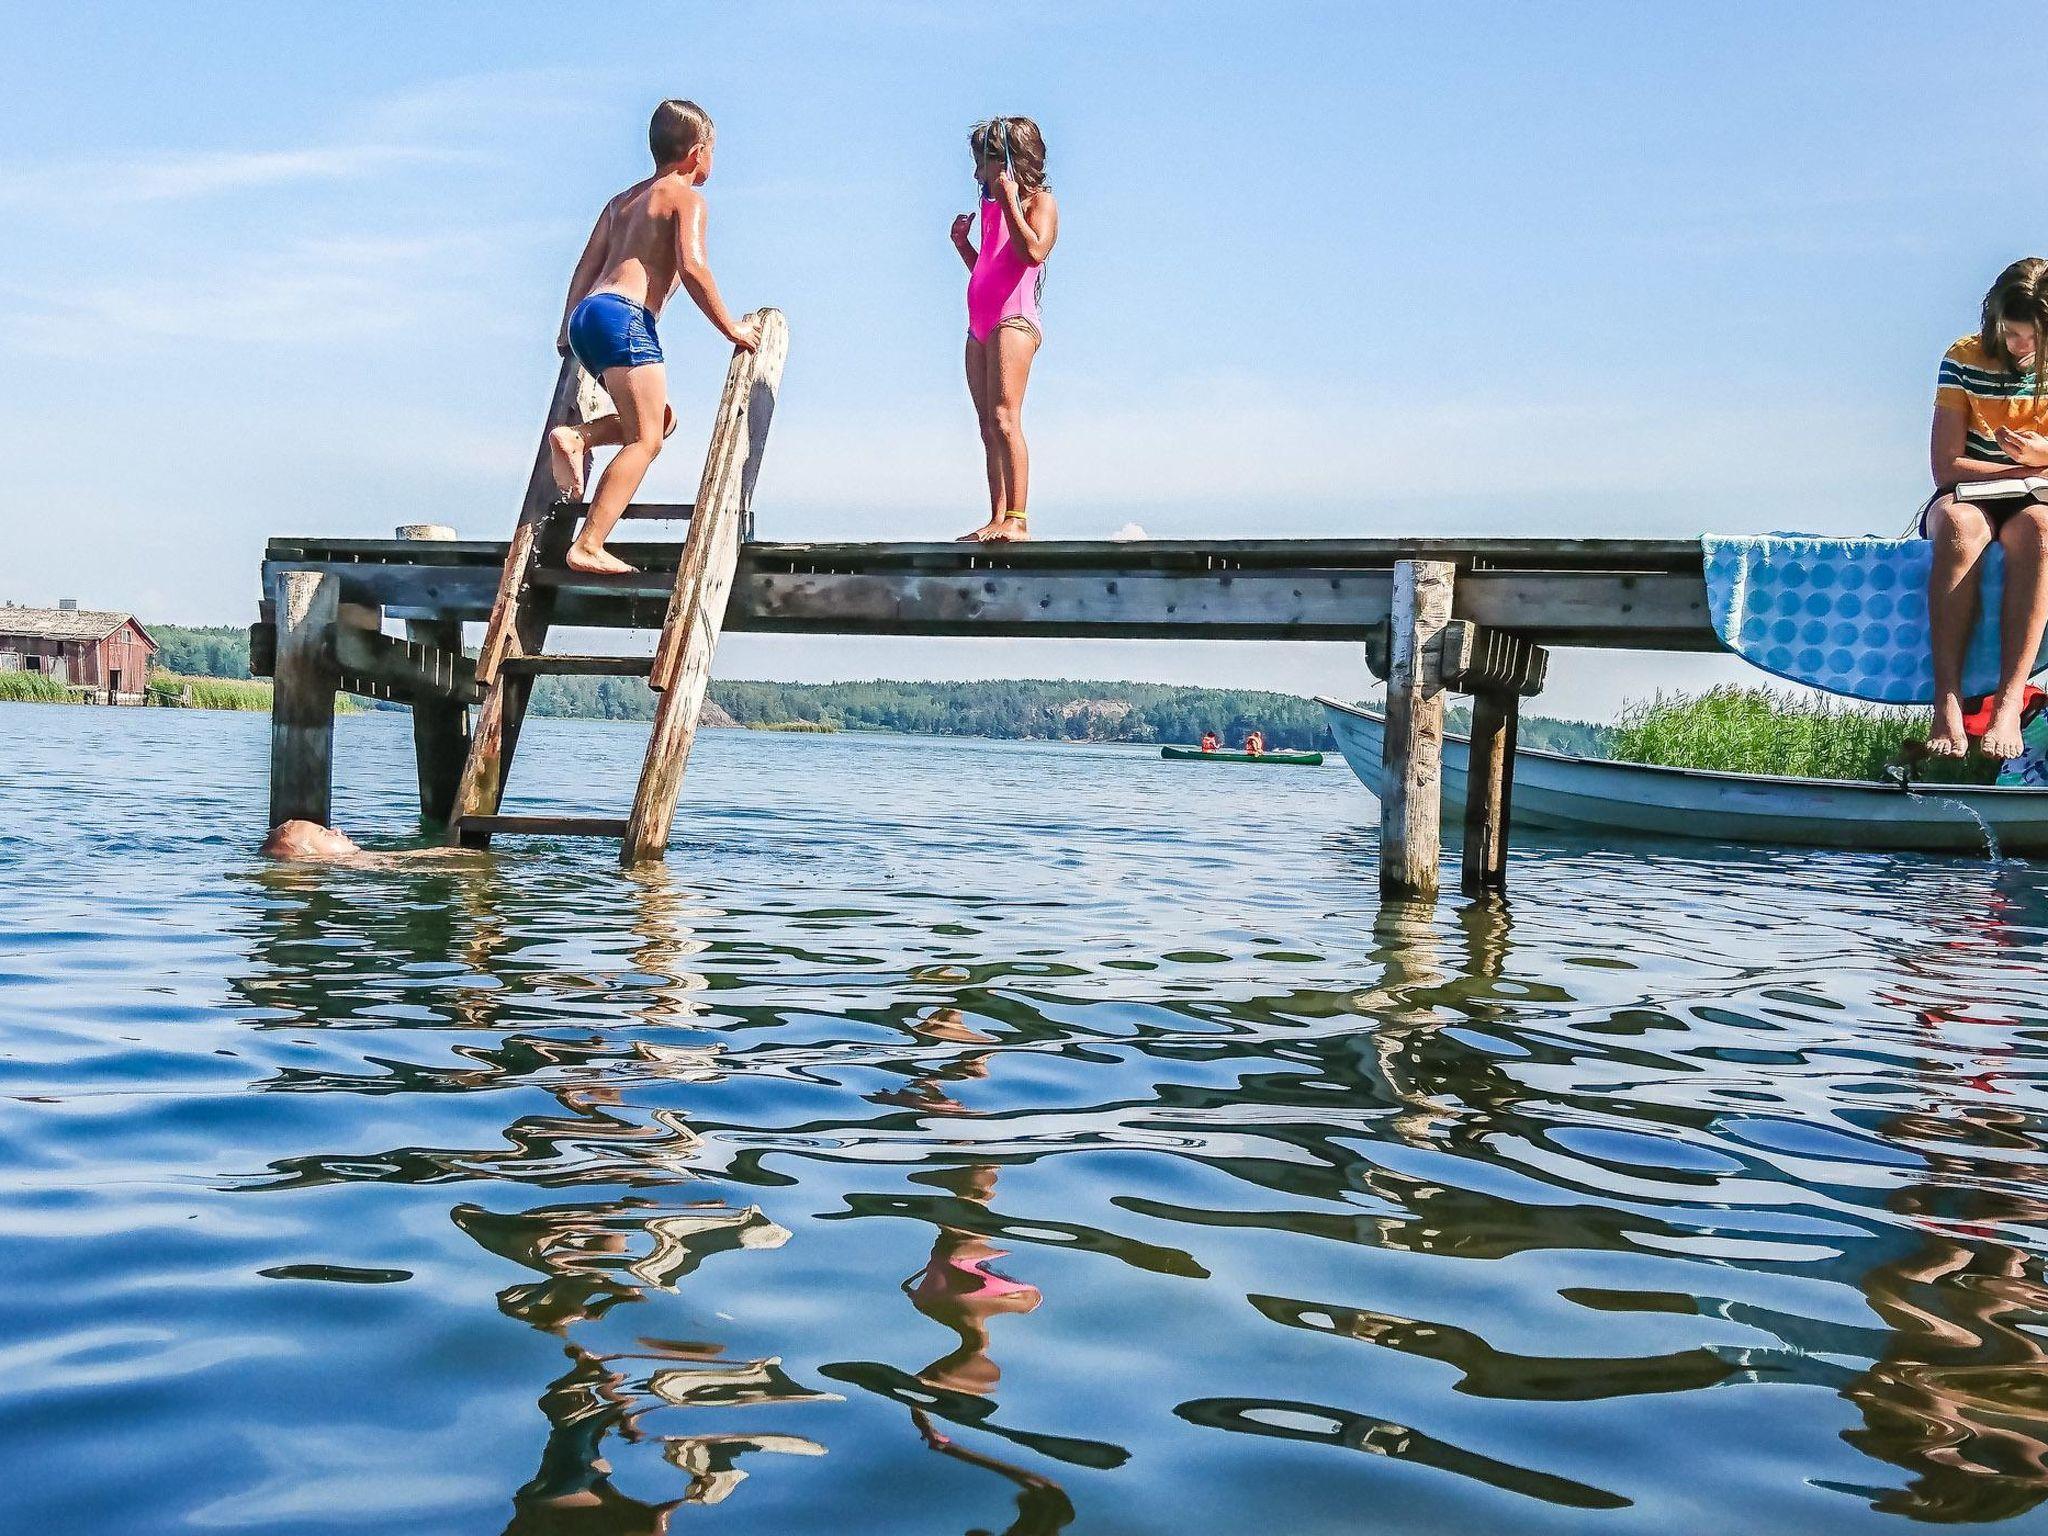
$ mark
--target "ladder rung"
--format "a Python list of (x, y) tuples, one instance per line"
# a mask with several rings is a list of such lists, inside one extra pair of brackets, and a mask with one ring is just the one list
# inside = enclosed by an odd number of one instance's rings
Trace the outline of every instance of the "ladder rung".
[(540, 568), (531, 572), (532, 585), (567, 590), (577, 590), (665, 598), (674, 590), (676, 579), (674, 571), (651, 571), (620, 574), (591, 574), (556, 568)]
[(632, 676), (644, 677), (651, 674), (654, 661), (652, 656), (611, 655), (542, 654), (530, 656), (508, 657), (502, 664), (502, 671), (509, 674), (528, 675)]
[[(694, 504), (658, 503), (634, 503), (627, 506), (621, 514), (621, 521), (689, 521), (694, 515)], [(589, 503), (562, 500), (554, 503), (550, 509), (551, 515), (571, 515), (580, 518), (587, 514)]]
[(582, 836), (624, 838), (628, 827), (627, 818), (550, 815), (500, 815), (467, 815), (460, 820), (460, 831), (493, 834)]

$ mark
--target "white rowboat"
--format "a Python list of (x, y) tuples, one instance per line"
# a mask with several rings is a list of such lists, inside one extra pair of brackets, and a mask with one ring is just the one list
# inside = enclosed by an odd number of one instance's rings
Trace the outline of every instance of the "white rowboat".
[[(1514, 825), (1612, 836), (1616, 833), (1763, 845), (1922, 850), (1985, 854), (1988, 828), (2002, 853), (2048, 853), (2048, 790), (2026, 787), (1929, 786), (1909, 793), (1889, 784), (1724, 773), (1617, 762), (1522, 748), (1515, 755), (1511, 813)], [(1345, 761), (1369, 791), (1379, 795), (1385, 732), (1383, 716), (1319, 696)], [(1446, 734), (1441, 781), (1447, 819), (1462, 816), (1467, 776), (1467, 738)]]

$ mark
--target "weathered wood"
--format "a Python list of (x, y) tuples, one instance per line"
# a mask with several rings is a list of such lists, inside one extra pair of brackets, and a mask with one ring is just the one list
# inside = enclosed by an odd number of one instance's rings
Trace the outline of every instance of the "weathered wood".
[(582, 369), (572, 356), (562, 361), (518, 518), (502, 567), (498, 592), (480, 650), (476, 676), (486, 689), (495, 683), (498, 666), (505, 656), (533, 648), (520, 644), (520, 619), (531, 607), (522, 600), (533, 569), (543, 554), (544, 535), (570, 520), (554, 515), (560, 496), (553, 479), (548, 436), (555, 428), (581, 416)]
[(281, 572), (271, 590), (277, 636), (271, 730), (270, 826), (298, 818), (326, 824), (330, 821), (335, 694), (339, 671), (335, 653), (335, 633), (340, 604), (340, 582), (331, 575), (310, 571)]
[(1388, 680), (1391, 669), (1392, 636), (1390, 619), (1383, 619), (1369, 627), (1364, 637), (1364, 653), (1368, 672), (1378, 682), (1384, 684)]
[[(446, 701), (460, 705), (480, 703), (482, 694), (473, 681), (473, 662), (459, 651), (410, 639), (401, 639), (341, 622), (336, 630), (336, 658), (344, 675), (375, 685), (376, 695), (410, 703)], [(435, 627), (421, 622), (420, 628)], [(455, 636), (459, 640), (459, 624)]]
[(1474, 695), (1468, 761), (1461, 877), (1461, 890), (1470, 896), (1505, 890), (1519, 698), (1517, 692), (1490, 688)]
[[(274, 675), (277, 641), (277, 630), (275, 620), (272, 616), (273, 604), (267, 599), (260, 604), (265, 616), (249, 626), (248, 637), (251, 676), (255, 678), (268, 678)], [(275, 577), (266, 571), (264, 590), (271, 590)]]
[[(429, 826), (444, 827), (453, 813), (470, 744), (469, 704), (477, 700), (473, 666), (462, 656), (462, 622), (458, 619), (414, 619), (406, 621), (407, 663), (420, 665), (432, 679), (447, 679), (447, 694), (438, 694), (428, 687), (417, 687), (410, 696), (421, 821)], [(453, 528), (438, 524), (411, 524), (398, 527), (396, 536), (409, 543), (453, 543), (456, 536)]]
[(651, 656), (592, 654), (541, 654), (527, 657), (508, 658), (503, 665), (506, 674), (646, 677), (650, 674), (655, 659)]
[[(927, 571), (904, 565), (894, 546), (824, 546), (813, 568), (795, 569), (788, 545), (744, 547), (727, 608), (726, 628), (753, 632), (1358, 641), (1390, 612), (1392, 570), (1314, 568), (1203, 572), (1120, 567), (1118, 552), (1135, 546), (1091, 545), (1102, 566), (1094, 571), (1066, 564), (968, 570), (963, 567)], [(1475, 570), (1458, 577), (1458, 616), (1539, 644), (1708, 652), (1718, 650), (1701, 574)], [(394, 614), (479, 618), (487, 614), (498, 583), (497, 545), (485, 545), (475, 567), (418, 566), (360, 557), (305, 565), (339, 574), (346, 590), (377, 598)], [(649, 627), (658, 622), (672, 583), (676, 545), (614, 546), (646, 574), (627, 578), (588, 578), (544, 571), (539, 580), (555, 589), (557, 623), (593, 627)], [(272, 559), (265, 570), (300, 568), (303, 562)], [(873, 568), (852, 572), (834, 568), (865, 560)]]
[(1440, 810), (1444, 701), (1438, 669), (1440, 636), (1452, 613), (1455, 567), (1446, 561), (1399, 561), (1394, 570), (1392, 601), (1392, 647), (1388, 682), (1381, 823), (1380, 883), (1383, 897), (1424, 898), (1437, 892), (1440, 851)]
[(491, 834), (481, 822), (467, 828), (464, 821), (496, 813), (534, 684), (531, 675), (499, 676), (499, 667), (507, 656), (540, 652), (555, 612), (553, 595), (530, 587), (532, 572), (544, 564), (559, 564), (575, 534), (571, 517), (558, 515), (547, 433), (593, 408), (578, 364), (570, 357), (562, 363), (518, 522), (508, 545), (475, 674), (478, 684), (487, 690), (471, 728), (470, 741), (448, 821), (449, 841), (462, 846), (485, 847)]
[[(1347, 539), (1097, 540), (1038, 540), (1020, 544), (974, 545), (953, 542), (749, 542), (748, 556), (757, 569), (886, 570), (1049, 570), (1067, 568), (1201, 572), (1390, 569), (1402, 557), (1447, 560), (1464, 572), (1575, 572), (1700, 574), (1704, 567), (1698, 540), (1449, 539), (1419, 536)], [(393, 539), (301, 536), (275, 536), (267, 543), (267, 556), (278, 560), (420, 558), (447, 557), (448, 563), (474, 562), (502, 567), (505, 541), (466, 540), (419, 550)], [(688, 505), (645, 507), (647, 516), (687, 515)]]
[(1455, 618), (1445, 627), (1440, 642), (1440, 671), (1444, 685), (1454, 691), (1473, 695), (1503, 691), (1526, 697), (1539, 693), (1547, 676), (1547, 650), (1523, 637)]
[(490, 834), (625, 837), (628, 824), (626, 818), (570, 815), (526, 814), (494, 814), (469, 818), (468, 825), (473, 831)]
[(621, 859), (628, 866), (661, 856), (666, 846), (728, 602), (740, 548), (748, 530), (752, 493), (765, 447), (788, 346), (788, 325), (779, 310), (759, 310), (760, 341), (754, 352), (735, 351), (716, 416), (688, 536), (681, 557), (649, 683), (660, 693)]

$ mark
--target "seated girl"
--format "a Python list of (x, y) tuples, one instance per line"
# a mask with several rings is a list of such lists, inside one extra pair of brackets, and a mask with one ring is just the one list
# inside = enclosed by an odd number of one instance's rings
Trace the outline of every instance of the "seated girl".
[(1961, 686), (1964, 659), (1977, 618), (1982, 557), (1994, 539), (2003, 547), (2006, 573), (2001, 621), (2001, 673), (1990, 722), (1980, 741), (1983, 752), (1999, 760), (2023, 754), (2021, 715), (2028, 678), (2048, 617), (2048, 507), (2022, 498), (1977, 505), (1956, 499), (1959, 483), (2025, 477), (2048, 472), (2048, 404), (2037, 359), (2048, 333), (2048, 260), (2027, 257), (2003, 271), (1983, 301), (1980, 330), (1950, 347), (1940, 369), (1930, 448), (1936, 492), (1922, 512), (1919, 531), (1936, 542), (1929, 594), (1935, 709), (1928, 749), (1938, 755), (1963, 756), (1968, 750)]

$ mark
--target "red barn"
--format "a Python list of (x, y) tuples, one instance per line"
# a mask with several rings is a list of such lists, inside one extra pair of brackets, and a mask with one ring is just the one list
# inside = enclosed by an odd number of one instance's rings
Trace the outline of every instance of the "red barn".
[(147, 667), (158, 646), (130, 613), (81, 610), (68, 599), (54, 609), (0, 605), (0, 670), (39, 673), (78, 689), (88, 689), (107, 703), (140, 703), (145, 700)]

